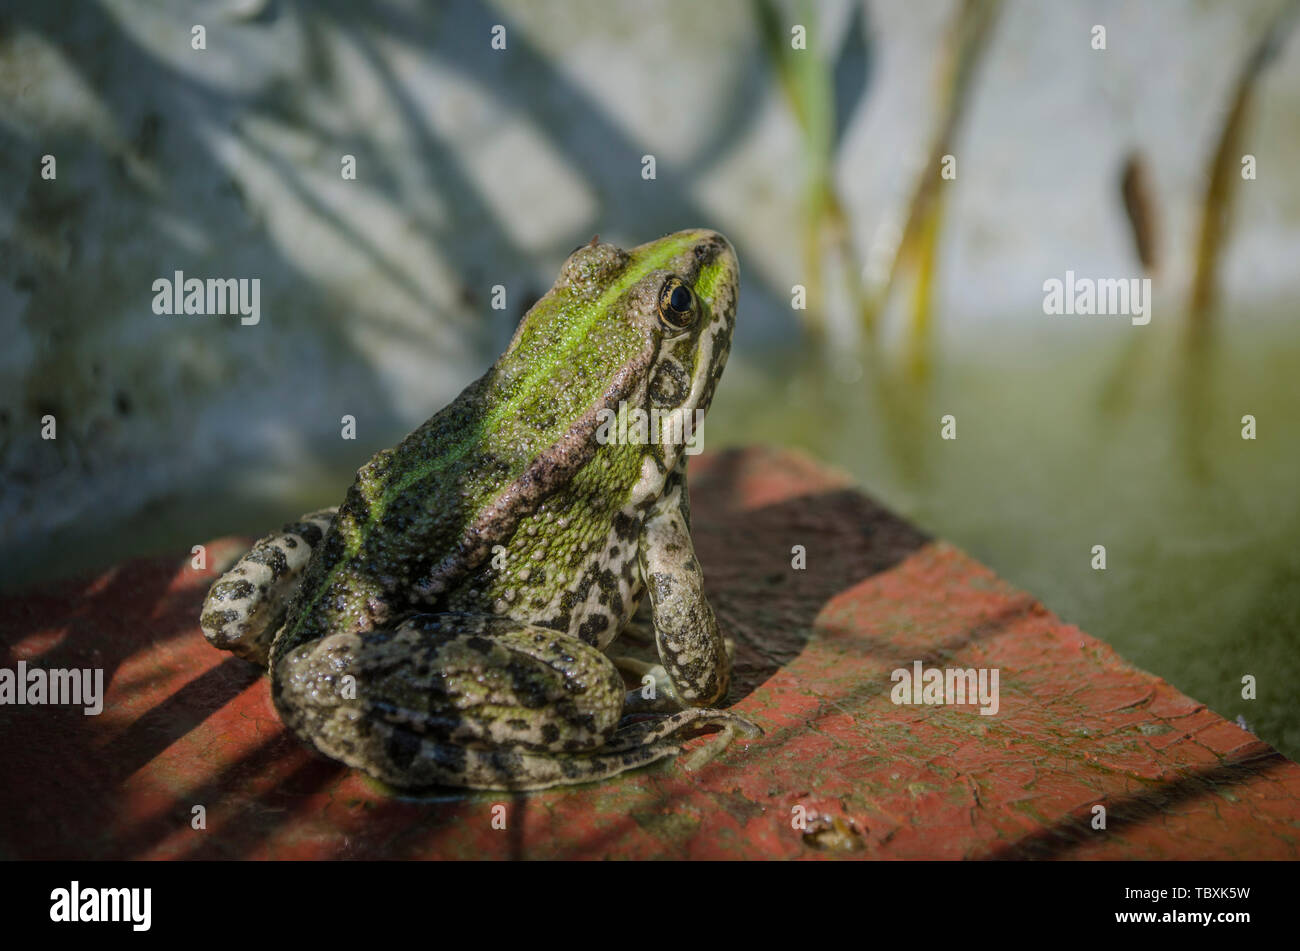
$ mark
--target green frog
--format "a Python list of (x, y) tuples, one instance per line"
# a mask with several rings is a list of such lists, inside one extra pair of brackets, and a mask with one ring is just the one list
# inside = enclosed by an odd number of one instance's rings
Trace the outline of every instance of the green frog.
[[(449, 786), (520, 790), (597, 781), (680, 753), (682, 737), (710, 725), (722, 730), (687, 766), (712, 756), (736, 736), (759, 736), (756, 725), (718, 707), (727, 697), (732, 654), (703, 591), (703, 576), (691, 540), (685, 463), (729, 354), (739, 291), (738, 261), (730, 242), (714, 231), (688, 229), (627, 250), (595, 240), (571, 253), (552, 288), (525, 314), (507, 350), (485, 374), (392, 449), (381, 450), (362, 467), (339, 508), (315, 512), (258, 541), (209, 591), (200, 623), (211, 644), (269, 668), (274, 704), (287, 727), (319, 751), (397, 787)], [(606, 654), (620, 632), (639, 630), (657, 648), (658, 664)], [(627, 692), (620, 667), (645, 685)]]

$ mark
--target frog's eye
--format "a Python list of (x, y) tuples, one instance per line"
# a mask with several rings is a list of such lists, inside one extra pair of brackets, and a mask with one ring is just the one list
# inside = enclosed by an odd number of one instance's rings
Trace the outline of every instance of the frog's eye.
[(697, 310), (696, 298), (690, 288), (677, 277), (670, 277), (665, 280), (659, 295), (658, 309), (661, 322), (671, 331), (681, 331), (687, 329), (694, 321)]

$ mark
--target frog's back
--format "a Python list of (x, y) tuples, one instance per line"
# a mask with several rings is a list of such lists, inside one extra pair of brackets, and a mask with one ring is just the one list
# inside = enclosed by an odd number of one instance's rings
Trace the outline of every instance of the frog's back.
[[(409, 609), (435, 609), (524, 524), (532, 519), (531, 537), (537, 539), (537, 523), (564, 518), (566, 536), (605, 536), (640, 472), (635, 447), (598, 446), (595, 439), (599, 409), (616, 409), (620, 400), (644, 398), (636, 389), (654, 352), (632, 332), (615, 341), (603, 334), (600, 346), (622, 348), (615, 359), (621, 373), (601, 376), (579, 348), (570, 360), (538, 360), (556, 351), (555, 335), (573, 332), (562, 325), (540, 341), (517, 335), (509, 350), (487, 373), (392, 449), (379, 452), (360, 469), (327, 536), (306, 569), (302, 586), (289, 611), (285, 635), (275, 642), (276, 658), (296, 645), (338, 630), (370, 631)], [(559, 546), (547, 551), (553, 582), (560, 582)], [(605, 457), (587, 473), (583, 471), (598, 453)], [(575, 549), (569, 553), (576, 572), (581, 554)], [(532, 576), (534, 589), (548, 580), (541, 574)], [(462, 589), (454, 606), (467, 607)], [(562, 500), (553, 499), (559, 489), (567, 490)], [(547, 374), (539, 386), (538, 367)], [(335, 605), (350, 605), (341, 615)], [(546, 596), (533, 590), (533, 600)]]

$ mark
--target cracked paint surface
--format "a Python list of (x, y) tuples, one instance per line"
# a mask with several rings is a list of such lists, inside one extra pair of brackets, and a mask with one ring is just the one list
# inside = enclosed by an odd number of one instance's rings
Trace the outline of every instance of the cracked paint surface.
[[(395, 799), (362, 775), (312, 753), (285, 734), (270, 704), (267, 681), (251, 666), (207, 646), (197, 628), (198, 607), (218, 568), (244, 550), (245, 539), (210, 544), (207, 571), (191, 570), (188, 556), (127, 563), (89, 582), (59, 584), (0, 601), (0, 666), (103, 667), (107, 692), (103, 715), (87, 718), (79, 708), (0, 706), (0, 858), (951, 858), (1300, 858), (1300, 767), (1164, 681), (1131, 666), (1103, 643), (1061, 620), (958, 549), (927, 537), (851, 488), (849, 480), (792, 453), (749, 449), (698, 458), (691, 466), (693, 534), (719, 624), (737, 643), (734, 707), (763, 726), (765, 737), (733, 746), (697, 773), (672, 760), (598, 784), (521, 794), (450, 791), (418, 799)], [(890, 672), (919, 660), (926, 666), (999, 669), (1000, 710), (983, 717), (976, 706), (894, 705)], [(807, 570), (791, 569), (793, 545), (806, 547)], [(1097, 804), (1107, 809), (1106, 831), (1090, 825)], [(190, 824), (197, 805), (206, 811), (206, 830)], [(506, 829), (493, 828), (496, 805), (504, 806)], [(792, 827), (797, 806), (807, 815), (806, 829)]]

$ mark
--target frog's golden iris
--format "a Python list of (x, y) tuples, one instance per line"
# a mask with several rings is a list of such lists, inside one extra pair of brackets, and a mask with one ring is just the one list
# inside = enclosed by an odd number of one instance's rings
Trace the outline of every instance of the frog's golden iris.
[(693, 324), (698, 311), (695, 296), (689, 287), (674, 275), (665, 280), (659, 295), (658, 310), (661, 321), (671, 332), (680, 332), (686, 330)]

